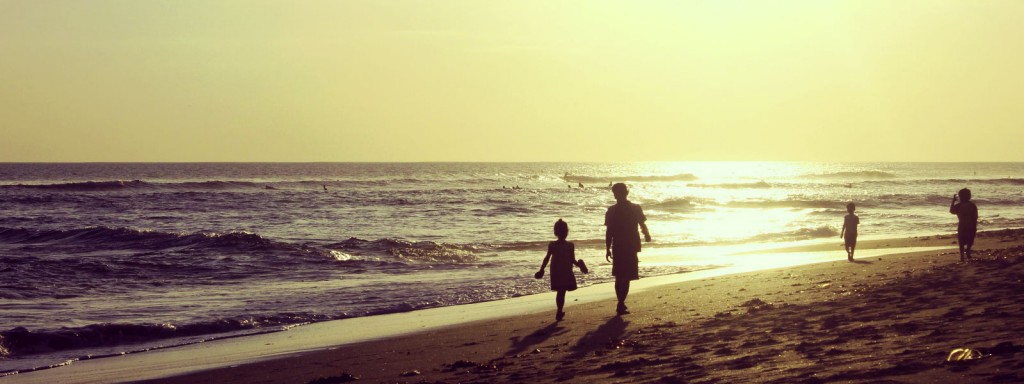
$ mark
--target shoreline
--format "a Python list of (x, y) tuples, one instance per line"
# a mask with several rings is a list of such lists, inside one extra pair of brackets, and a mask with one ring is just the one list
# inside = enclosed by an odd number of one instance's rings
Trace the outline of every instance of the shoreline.
[[(221, 382), (306, 382), (308, 377), (331, 376), (324, 370), (299, 369), (288, 373), (288, 378), (267, 376), (267, 368), (276, 371), (300, 361), (336, 361), (338, 357), (364, 367), (380, 366), (379, 373), (351, 372), (366, 379), (403, 380), (395, 374), (396, 363), (367, 361), (366, 351), (407, 350), (400, 360), (412, 363), (418, 360), (443, 357), (454, 362), (450, 355), (463, 353), (467, 356), (501, 356), (498, 346), (509, 344), (497, 334), (484, 329), (501, 329), (514, 338), (525, 340), (549, 327), (530, 332), (526, 324), (552, 324), (553, 305), (548, 293), (504, 300), (310, 324), (282, 332), (217, 341), (117, 357), (76, 362), (67, 366), (0, 377), (0, 382), (103, 382), (156, 379), (150, 382), (187, 382), (205, 377)], [(715, 280), (757, 280), (758, 275), (777, 273), (781, 270), (808, 270), (837, 268), (848, 264), (839, 246), (824, 244), (765, 250), (757, 253), (776, 255), (786, 252), (830, 252), (828, 258), (837, 260), (751, 272), (729, 267), (643, 279), (636, 283), (630, 301), (643, 302), (651, 300), (650, 296), (692, 285), (691, 290)], [(613, 291), (605, 284), (582, 288), (568, 295), (566, 328), (584, 327), (595, 319), (605, 320), (610, 310), (606, 302), (613, 299)], [(874, 251), (883, 254), (884, 259), (909, 248), (936, 247), (956, 251), (949, 241), (953, 235), (918, 238), (890, 239), (865, 241), (858, 251)], [(979, 249), (1005, 247), (1014, 243), (1007, 238), (1019, 240), (1022, 230), (1003, 230), (979, 233)], [(734, 292), (726, 292), (704, 308), (712, 311), (700, 310), (692, 316), (699, 319), (711, 317), (730, 305), (736, 306)], [(647, 322), (666, 317), (649, 314), (645, 304), (630, 305), (634, 314), (623, 317), (628, 322), (638, 318)], [(345, 328), (376, 330), (340, 342), (337, 333), (345, 333)], [(424, 377), (432, 377), (428, 369), (438, 367), (422, 361), (419, 370)], [(933, 256), (937, 251), (933, 249), (896, 258)], [(433, 353), (429, 344), (443, 339), (445, 347)], [(559, 334), (568, 337), (575, 333), (567, 330)], [(947, 253), (945, 262), (958, 258)], [(417, 368), (400, 368), (404, 374)], [(457, 336), (467, 329), (470, 336)], [(464, 340), (462, 344), (453, 345), (453, 340)], [(258, 373), (244, 376), (241, 371)]]

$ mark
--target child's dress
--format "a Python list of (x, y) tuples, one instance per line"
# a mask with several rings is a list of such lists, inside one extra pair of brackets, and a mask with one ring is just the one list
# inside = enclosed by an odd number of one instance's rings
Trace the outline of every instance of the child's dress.
[(573, 243), (564, 241), (554, 241), (549, 243), (549, 248), (548, 250), (551, 254), (550, 269), (551, 289), (555, 291), (563, 290), (568, 291), (573, 291), (577, 289), (577, 284), (573, 268), (576, 262)]

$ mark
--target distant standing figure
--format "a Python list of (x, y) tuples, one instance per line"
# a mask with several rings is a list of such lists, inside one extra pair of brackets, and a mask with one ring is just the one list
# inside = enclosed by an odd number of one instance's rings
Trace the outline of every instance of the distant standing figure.
[(618, 302), (616, 312), (621, 315), (629, 313), (625, 303), (629, 290), (631, 280), (639, 280), (638, 267), (638, 254), (641, 250), (641, 244), (637, 227), (643, 232), (645, 242), (650, 242), (651, 238), (646, 223), (646, 218), (640, 205), (634, 204), (627, 200), (628, 190), (625, 184), (617, 183), (611, 187), (617, 203), (608, 208), (605, 219), (606, 233), (606, 260), (613, 262), (612, 273), (615, 278), (615, 289)]
[(962, 188), (957, 194), (953, 196), (950, 208), (950, 213), (957, 215), (958, 219), (957, 235), (961, 261), (965, 261), (971, 259), (972, 249), (977, 232), (978, 212), (978, 208), (971, 200), (971, 191), (966, 188)]
[(566, 222), (560, 219), (554, 225), (554, 230), (557, 240), (549, 243), (547, 252), (539, 271), (535, 274), (535, 278), (539, 279), (543, 277), (545, 269), (550, 260), (550, 284), (551, 290), (556, 291), (556, 304), (557, 308), (556, 321), (561, 321), (565, 314), (563, 310), (566, 292), (577, 290), (577, 284), (573, 270), (573, 266), (578, 266), (584, 274), (588, 272), (582, 260), (575, 259), (574, 243), (566, 241), (569, 229)]
[(854, 253), (857, 240), (857, 230), (859, 223), (859, 217), (854, 214), (855, 208), (855, 204), (851, 202), (847, 204), (847, 208), (848, 214), (844, 217), (844, 221), (840, 235), (841, 238), (844, 239), (845, 248), (848, 255), (848, 261), (853, 261)]
[(582, 189), (586, 187), (580, 182), (579, 181), (578, 186), (581, 190)]

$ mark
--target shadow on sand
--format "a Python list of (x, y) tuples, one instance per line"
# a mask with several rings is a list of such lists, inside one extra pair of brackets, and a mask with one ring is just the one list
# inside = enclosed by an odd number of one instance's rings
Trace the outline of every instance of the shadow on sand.
[(565, 328), (559, 326), (557, 322), (556, 323), (552, 323), (543, 328), (539, 329), (524, 337), (518, 337), (518, 336), (510, 338), (512, 344), (506, 355), (510, 356), (522, 353), (526, 351), (533, 346), (542, 343), (551, 337), (568, 332)]
[(616, 316), (611, 318), (606, 322), (593, 331), (589, 332), (582, 337), (572, 349), (572, 357), (577, 358), (582, 357), (588, 352), (593, 350), (619, 341), (625, 334), (627, 326), (629, 322), (624, 320), (621, 316)]

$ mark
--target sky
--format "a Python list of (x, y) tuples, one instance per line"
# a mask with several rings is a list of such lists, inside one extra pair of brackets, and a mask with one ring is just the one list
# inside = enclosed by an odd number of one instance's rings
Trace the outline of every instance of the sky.
[(148, 161), (814, 161), (1023, 161), (1024, 115), (1024, 0), (700, 1), (449, 1), (69, 0), (0, 0), (0, 162)]

